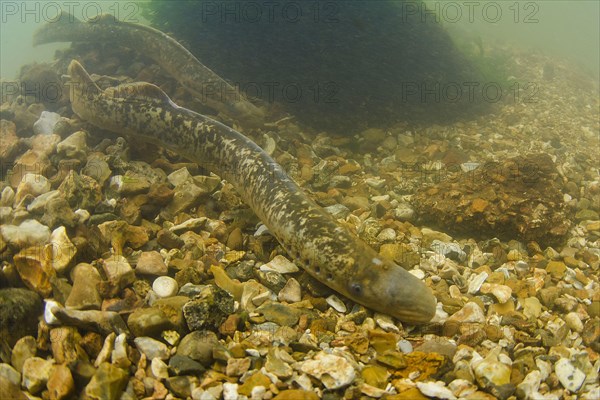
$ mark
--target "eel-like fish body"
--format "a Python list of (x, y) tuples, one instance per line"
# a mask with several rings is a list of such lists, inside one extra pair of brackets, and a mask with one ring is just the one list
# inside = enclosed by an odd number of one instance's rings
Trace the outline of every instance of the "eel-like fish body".
[(264, 121), (264, 111), (247, 100), (231, 85), (203, 64), (183, 46), (173, 38), (158, 30), (144, 25), (120, 21), (112, 15), (104, 14), (85, 22), (79, 20), (70, 14), (63, 12), (57, 20), (45, 24), (34, 33), (33, 41), (34, 45), (56, 42), (78, 42), (115, 43), (135, 50), (151, 58), (161, 67), (178, 81), (183, 87), (195, 96), (204, 104), (235, 119), (240, 119), (244, 122), (256, 124)]
[(426, 323), (434, 316), (437, 302), (431, 291), (422, 281), (391, 261), (384, 258), (359, 238), (344, 227), (306, 195), (271, 157), (252, 141), (240, 133), (210, 118), (178, 106), (159, 88), (149, 83), (125, 84), (102, 91), (91, 79), (79, 62), (73, 60), (68, 68), (72, 109), (78, 116), (96, 126), (169, 148), (209, 169), (231, 183), (292, 258), (312, 276), (332, 289), (367, 307), (410, 323)]

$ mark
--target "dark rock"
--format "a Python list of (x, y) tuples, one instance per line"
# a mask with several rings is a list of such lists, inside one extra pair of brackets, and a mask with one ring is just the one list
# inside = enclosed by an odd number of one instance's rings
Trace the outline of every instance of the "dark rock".
[(29, 290), (17, 288), (10, 288), (6, 289), (0, 289), (0, 336), (4, 340), (12, 347), (19, 338), (30, 335), (36, 337), (37, 331), (38, 319), (43, 312), (43, 308), (40, 296), (36, 293)]
[(205, 369), (202, 364), (198, 362), (187, 356), (176, 354), (169, 359), (169, 363), (168, 365), (171, 372), (176, 375), (195, 375), (197, 376), (203, 373)]
[(233, 313), (234, 305), (233, 297), (227, 292), (215, 286), (208, 285), (192, 300), (185, 304), (183, 311), (188, 328), (192, 331), (196, 330), (205, 329), (217, 330), (222, 323), (229, 315)]

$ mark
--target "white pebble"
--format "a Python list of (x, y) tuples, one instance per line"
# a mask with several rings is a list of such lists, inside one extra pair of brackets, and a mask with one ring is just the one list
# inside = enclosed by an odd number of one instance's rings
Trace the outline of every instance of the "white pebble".
[(290, 273), (294, 273), (299, 271), (298, 267), (292, 262), (285, 257), (281, 255), (277, 255), (270, 261), (260, 266), (260, 271), (273, 271), (282, 274)]
[(448, 388), (444, 386), (443, 382), (417, 382), (416, 385), (420, 392), (426, 396), (440, 399), (455, 400), (456, 398), (452, 392)]
[(344, 303), (335, 295), (330, 295), (330, 296), (326, 298), (326, 301), (328, 305), (329, 305), (337, 311), (342, 313), (346, 313), (347, 309)]
[(234, 383), (225, 382), (224, 384), (223, 382), (223, 399), (226, 400), (238, 400), (239, 395), (238, 394), (238, 385)]
[(170, 277), (166, 276), (162, 276), (154, 280), (152, 287), (153, 291), (161, 298), (171, 297), (177, 294), (179, 288), (176, 280)]
[(59, 310), (61, 307), (59, 303), (53, 300), (46, 300), (45, 302), (44, 319), (47, 325), (59, 325), (60, 323), (59, 319), (54, 315), (54, 312)]
[(413, 351), (413, 347), (411, 343), (408, 340), (404, 339), (400, 339), (397, 344), (397, 348), (403, 353), (407, 354), (412, 352)]
[(569, 312), (564, 318), (565, 321), (571, 330), (572, 330), (579, 333), (583, 331), (583, 323), (577, 313), (573, 312)]
[(580, 370), (573, 366), (573, 365), (567, 358), (562, 358), (556, 362), (555, 367), (555, 372), (564, 388), (565, 388), (571, 392), (577, 392), (585, 381), (586, 375)]
[(474, 294), (478, 293), (482, 285), (488, 277), (488, 274), (485, 272), (481, 272), (480, 274), (476, 275), (471, 275), (470, 279), (469, 280), (468, 293), (470, 294)]
[(60, 120), (61, 116), (56, 113), (45, 111), (44, 110), (41, 114), (39, 119), (35, 122), (33, 126), (33, 131), (35, 135), (39, 134), (48, 135), (52, 134), (56, 123)]

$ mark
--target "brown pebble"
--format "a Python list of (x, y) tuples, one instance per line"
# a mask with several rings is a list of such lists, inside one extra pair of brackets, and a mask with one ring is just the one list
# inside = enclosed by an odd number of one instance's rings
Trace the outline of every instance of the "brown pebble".
[(582, 338), (585, 345), (592, 347), (596, 352), (600, 351), (600, 318), (596, 317), (589, 320), (585, 323), (582, 334)]
[(157, 242), (162, 246), (168, 249), (181, 248), (184, 244), (183, 240), (173, 232), (169, 230), (165, 229), (161, 229), (157, 234)]
[(48, 392), (50, 400), (59, 400), (69, 398), (74, 389), (74, 381), (70, 370), (64, 365), (60, 364), (54, 366), (47, 383)]
[(226, 319), (219, 327), (219, 332), (223, 335), (232, 336), (237, 330), (240, 323), (241, 317), (237, 314), (230, 314)]

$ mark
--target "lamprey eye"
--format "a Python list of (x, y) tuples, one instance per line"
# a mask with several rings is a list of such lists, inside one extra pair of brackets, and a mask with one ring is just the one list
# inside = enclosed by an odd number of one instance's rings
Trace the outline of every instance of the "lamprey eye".
[(358, 283), (352, 283), (350, 286), (350, 290), (353, 295), (358, 296), (362, 295), (363, 291), (362, 286)]

